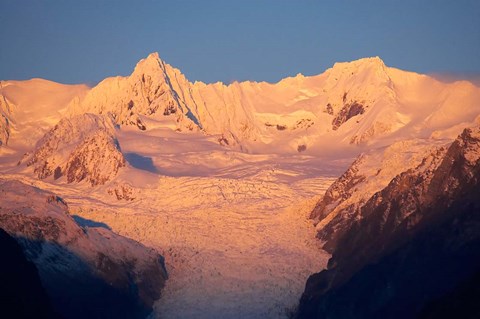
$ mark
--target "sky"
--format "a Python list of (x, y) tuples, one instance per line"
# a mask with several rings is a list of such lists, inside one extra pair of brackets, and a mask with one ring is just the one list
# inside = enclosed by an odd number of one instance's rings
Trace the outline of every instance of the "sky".
[(353, 60), (369, 56), (380, 56), (387, 65), (421, 73), (445, 74), (462, 77), (477, 77), (480, 73), (480, 0), (461, 0), (345, 1), (267, 0), (179, 1), (47, 0), (0, 0), (0, 79), (20, 80), (38, 77), (64, 83), (82, 83), (93, 84), (109, 76), (129, 75), (138, 61), (152, 52), (157, 52), (164, 61), (180, 69), (191, 81), (200, 80), (208, 83), (220, 81), (227, 83), (246, 80), (275, 82), (287, 76), (320, 74), (336, 62)]

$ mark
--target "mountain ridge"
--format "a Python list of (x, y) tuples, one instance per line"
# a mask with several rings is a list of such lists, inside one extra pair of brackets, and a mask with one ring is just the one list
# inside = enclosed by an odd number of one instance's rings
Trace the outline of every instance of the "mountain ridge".
[[(309, 131), (302, 129), (287, 136), (291, 150), (296, 150), (301, 145), (314, 144), (324, 136), (333, 136), (344, 144), (364, 144), (390, 135), (416, 121), (420, 122), (418, 129), (431, 133), (436, 129), (442, 129), (442, 115), (428, 117), (419, 110), (404, 107), (403, 99), (415, 99), (417, 95), (409, 83), (430, 82), (440, 90), (458, 90), (467, 95), (468, 101), (464, 105), (469, 116), (466, 120), (472, 121), (472, 114), (478, 114), (478, 108), (468, 96), (480, 97), (480, 90), (463, 82), (448, 86), (428, 77), (387, 67), (379, 57), (359, 59), (355, 61), (338, 63), (321, 74), (307, 77), (300, 74), (294, 77), (288, 77), (275, 83), (247, 81), (227, 84), (220, 82), (209, 84), (197, 81), (192, 83), (177, 69), (164, 62), (156, 52), (139, 61), (131, 75), (114, 81), (132, 82), (129, 86), (134, 94), (127, 94), (121, 99), (117, 93), (108, 95), (107, 80), (103, 81), (89, 93), (84, 101), (79, 101), (69, 109), (79, 108), (83, 111), (104, 112), (108, 106), (98, 107), (106, 103), (117, 105), (112, 111), (120, 124), (137, 125), (143, 116), (152, 117), (159, 121), (166, 121), (166, 117), (175, 114), (173, 126), (178, 130), (199, 130), (211, 135), (219, 134), (231, 145), (241, 145), (242, 149), (255, 151), (269, 145), (275, 147), (280, 135), (269, 127), (290, 131), (296, 129), (296, 123), (310, 122)], [(445, 107), (442, 100), (437, 100), (439, 108), (452, 113), (450, 104)], [(99, 98), (94, 97), (96, 91), (102, 92)], [(129, 115), (125, 115), (125, 108), (131, 110)], [(435, 98), (436, 92), (426, 99)], [(300, 110), (311, 113), (298, 114)], [(134, 89), (140, 86), (144, 90)]]
[[(161, 128), (182, 132), (217, 136), (218, 142), (229, 148), (251, 153), (296, 153), (319, 154), (324, 153), (325, 139), (335, 140), (334, 146), (352, 149), (369, 145), (386, 145), (407, 135), (411, 138), (416, 136), (454, 139), (461, 129), (471, 123), (480, 112), (476, 102), (480, 97), (480, 89), (465, 81), (446, 84), (426, 76), (389, 67), (378, 57), (364, 58), (349, 62), (338, 62), (321, 74), (310, 76), (298, 75), (285, 78), (275, 83), (248, 81), (225, 84), (221, 82), (205, 83), (200, 81), (190, 82), (180, 70), (163, 61), (157, 53), (153, 53), (138, 62), (129, 76), (107, 78), (88, 90), (84, 89), (71, 97), (69, 103), (58, 105), (61, 115), (56, 117), (57, 122), (63, 116), (72, 116), (87, 113), (111, 115), (115, 123), (123, 127), (131, 126), (141, 130)], [(4, 120), (1, 122), (2, 144), (6, 144), (7, 135), (18, 141), (16, 129), (10, 123), (21, 122), (15, 112), (10, 114), (0, 103)], [(15, 100), (12, 90), (7, 87), (0, 90), (4, 99)], [(11, 87), (17, 85), (11, 81), (1, 81)], [(460, 113), (455, 111), (460, 107), (464, 110)]]

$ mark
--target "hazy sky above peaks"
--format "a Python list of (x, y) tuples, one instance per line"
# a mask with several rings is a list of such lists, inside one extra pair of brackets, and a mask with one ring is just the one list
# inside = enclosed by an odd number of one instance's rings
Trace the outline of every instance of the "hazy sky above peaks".
[(275, 82), (284, 77), (302, 73), (308, 75), (321, 73), (338, 61), (347, 61), (369, 56), (380, 56), (387, 65), (418, 72), (474, 77), (480, 73), (480, 0), (346, 1), (258, 0), (227, 1), (142, 1), (84, 0), (80, 1), (60, 0), (0, 0), (0, 79), (26, 79), (38, 77), (65, 83), (95, 83), (108, 76), (130, 74), (138, 60), (155, 51), (168, 63), (180, 69), (191, 81), (200, 80), (205, 82), (251, 80)]

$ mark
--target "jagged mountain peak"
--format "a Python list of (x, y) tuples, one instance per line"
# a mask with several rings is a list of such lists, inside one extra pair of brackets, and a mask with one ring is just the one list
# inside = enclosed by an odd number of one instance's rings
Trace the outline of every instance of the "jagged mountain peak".
[(157, 61), (161, 61), (161, 59), (158, 52), (153, 52), (151, 53), (145, 58), (140, 61), (146, 61), (150, 60)]
[(151, 76), (158, 75), (164, 77), (173, 77), (171, 76), (177, 77), (181, 76), (186, 80), (180, 70), (174, 67), (162, 60), (157, 51), (149, 54), (146, 58), (140, 60), (136, 65), (132, 74), (132, 76), (138, 75), (147, 74)]
[(383, 60), (378, 57), (371, 57), (363, 58), (349, 62), (338, 62), (334, 64), (332, 68), (329, 69), (325, 72), (329, 75), (330, 81), (337, 82), (343, 86), (349, 87), (355, 83), (362, 86), (375, 85), (384, 85), (391, 86), (391, 79), (388, 73), (388, 69)]
[(160, 72), (162, 71), (161, 66), (163, 62), (160, 58), (157, 52), (155, 52), (150, 54), (145, 58), (144, 58), (137, 62), (137, 63), (134, 69), (133, 74), (150, 73)]
[(68, 109), (71, 116), (84, 113), (111, 114), (115, 124), (136, 126), (141, 130), (146, 130), (147, 127), (142, 118), (149, 117), (163, 122), (170, 127), (174, 126), (178, 130), (194, 130), (198, 121), (190, 111), (189, 107), (180, 95), (185, 91), (189, 92), (191, 84), (179, 70), (174, 68), (160, 59), (158, 53), (152, 53), (146, 58), (139, 61), (131, 75), (126, 77), (108, 78), (98, 84), (82, 99), (73, 100)]
[(161, 72), (163, 68), (164, 70), (165, 65), (166, 65), (170, 66), (164, 62), (160, 57), (157, 51), (149, 54), (146, 58), (141, 59), (136, 65), (133, 73), (142, 73)]

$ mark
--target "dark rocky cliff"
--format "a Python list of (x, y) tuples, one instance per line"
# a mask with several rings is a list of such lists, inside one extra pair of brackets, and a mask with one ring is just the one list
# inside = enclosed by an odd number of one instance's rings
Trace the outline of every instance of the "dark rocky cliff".
[(408, 170), (394, 178), (386, 188), (376, 193), (353, 214), (340, 214), (336, 224), (340, 232), (327, 247), (333, 253), (327, 269), (309, 278), (298, 311), (298, 318), (408, 318), (426, 314), (430, 302), (455, 291), (460, 283), (474, 277), (480, 269), (480, 128), (471, 129), (466, 129), (446, 151), (434, 153), (415, 169)]
[(54, 311), (52, 307), (48, 296), (41, 282), (37, 269), (34, 264), (27, 260), (20, 246), (13, 237), (0, 228), (0, 248), (2, 261), (0, 263), (0, 298), (1, 302), (0, 313), (0, 317), (5, 318), (61, 318)]

